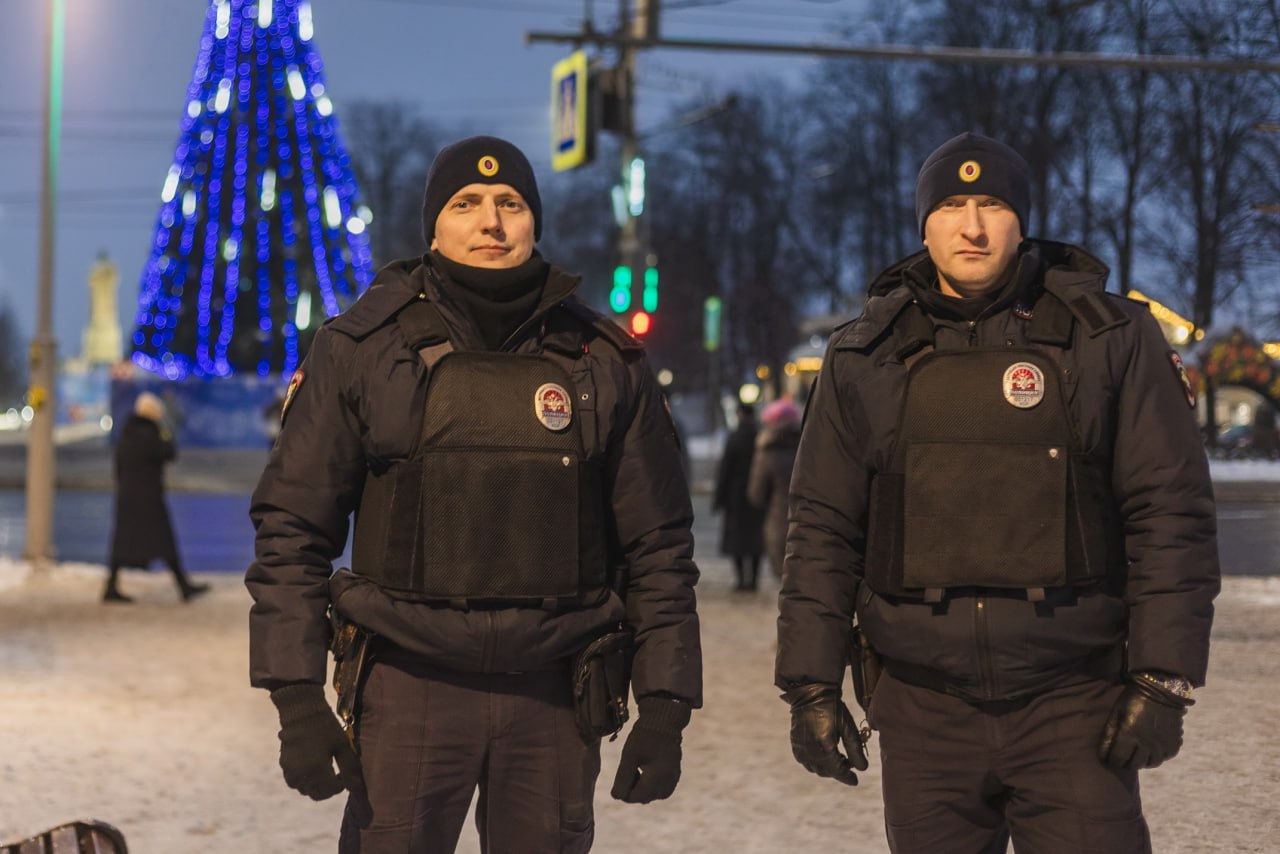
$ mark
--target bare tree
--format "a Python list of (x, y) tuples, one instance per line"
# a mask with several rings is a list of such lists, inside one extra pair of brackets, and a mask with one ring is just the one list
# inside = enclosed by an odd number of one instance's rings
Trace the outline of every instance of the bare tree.
[[(1255, 154), (1263, 144), (1255, 126), (1275, 107), (1274, 90), (1257, 74), (1179, 74), (1164, 77), (1163, 113), (1169, 130), (1162, 151), (1162, 171), (1167, 178), (1159, 184), (1156, 195), (1160, 203), (1159, 228), (1153, 236), (1155, 247), (1173, 274), (1171, 291), (1190, 307), (1191, 320), (1202, 329), (1212, 325), (1216, 308), (1231, 298), (1237, 288), (1246, 283), (1250, 254), (1260, 236), (1261, 222), (1257, 211), (1259, 176), (1254, 170), (1260, 159)], [(1265, 30), (1261, 4), (1233, 4), (1230, 9), (1212, 0), (1167, 0), (1175, 28), (1166, 38), (1165, 50), (1207, 56), (1275, 54), (1276, 44), (1259, 44), (1256, 35)]]
[(795, 314), (800, 301), (817, 287), (821, 280), (791, 236), (802, 213), (798, 207), (806, 166), (801, 144), (804, 118), (791, 93), (759, 87), (740, 93), (736, 105), (673, 135), (667, 145), (671, 158), (661, 167), (662, 182), (654, 191), (654, 245), (661, 257), (681, 257), (703, 273), (696, 287), (702, 297), (713, 295), (723, 298), (725, 323), (723, 358), (727, 377), (745, 377), (756, 363), (768, 364), (774, 377), (782, 367), (796, 336)]
[[(826, 312), (848, 311), (876, 273), (921, 246), (915, 230), (913, 190), (916, 171), (927, 150), (914, 131), (918, 67), (885, 61), (828, 60), (813, 74), (805, 107), (814, 118), (805, 149), (810, 166), (800, 179), (810, 178), (812, 201), (795, 221), (797, 242), (807, 250), (826, 290)], [(877, 2), (867, 15), (885, 41), (903, 41), (906, 25), (903, 4)]]
[(421, 202), (427, 171), (436, 153), (451, 138), (442, 128), (423, 119), (411, 105), (397, 101), (358, 101), (344, 109), (343, 132), (349, 147), (353, 169), (363, 199), (374, 214), (369, 230), (375, 264), (380, 265), (399, 257), (411, 257), (421, 254), (425, 248), (421, 232)]
[[(1134, 286), (1134, 268), (1139, 245), (1140, 204), (1158, 177), (1156, 157), (1159, 114), (1157, 99), (1160, 91), (1159, 82), (1146, 70), (1121, 71), (1097, 70), (1083, 75), (1086, 92), (1095, 93), (1096, 121), (1090, 123), (1097, 136), (1101, 192), (1088, 198), (1098, 200), (1098, 226), (1107, 246), (1113, 251), (1115, 277), (1121, 293), (1128, 293)], [(1104, 44), (1118, 53), (1148, 54), (1152, 52), (1153, 26), (1161, 0), (1117, 0), (1107, 6), (1104, 22), (1110, 35)], [(1094, 167), (1091, 149), (1088, 168)]]

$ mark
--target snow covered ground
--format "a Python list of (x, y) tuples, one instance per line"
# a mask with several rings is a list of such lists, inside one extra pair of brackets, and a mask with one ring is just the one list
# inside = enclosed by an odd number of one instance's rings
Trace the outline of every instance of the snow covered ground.
[[(0, 559), (0, 842), (77, 817), (96, 817), (122, 828), (135, 854), (334, 851), (342, 799), (314, 803), (286, 789), (278, 770), (275, 714), (265, 694), (247, 687), (247, 595), (238, 574), (206, 574), (215, 590), (202, 600), (182, 606), (166, 573), (129, 573), (124, 586), (139, 598), (133, 606), (103, 606), (98, 600), (103, 579), (101, 567), (65, 564), (36, 575), (22, 562)], [(856, 790), (806, 774), (789, 755), (787, 710), (772, 685), (776, 585), (768, 583), (755, 595), (734, 594), (726, 561), (702, 556), (703, 581), (699, 587), (706, 669), (706, 705), (686, 732), (684, 776), (673, 799), (645, 806), (622, 805), (607, 796), (622, 741), (606, 745), (597, 802), (598, 852), (885, 852), (877, 759)], [(1219, 604), (1210, 677), (1188, 717), (1186, 746), (1178, 759), (1142, 777), (1148, 817), (1158, 852), (1272, 852), (1280, 835), (1280, 745), (1275, 719), (1280, 702), (1280, 578), (1228, 578)], [(466, 828), (460, 852), (478, 851), (473, 828)]]

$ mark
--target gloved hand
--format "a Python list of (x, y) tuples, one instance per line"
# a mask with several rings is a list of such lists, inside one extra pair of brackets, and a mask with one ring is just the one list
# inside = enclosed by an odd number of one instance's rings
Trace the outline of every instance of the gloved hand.
[(669, 797), (675, 789), (680, 776), (682, 731), (691, 718), (691, 707), (685, 701), (661, 697), (647, 697), (637, 700), (637, 719), (624, 745), (611, 793), (613, 798), (630, 803), (644, 803)]
[(1177, 754), (1182, 744), (1185, 711), (1194, 701), (1176, 695), (1151, 684), (1139, 676), (1131, 680), (1113, 706), (1103, 731), (1098, 750), (1099, 759), (1111, 768), (1136, 770), (1156, 767)]
[[(281, 742), (280, 763), (287, 785), (314, 800), (324, 800), (348, 789), (354, 793), (363, 791), (363, 781), (358, 760), (337, 718), (331, 710), (324, 696), (323, 686), (313, 683), (299, 683), (283, 686), (270, 692), (270, 698), (278, 710), (281, 726), (279, 737)], [(338, 774), (333, 773), (333, 762), (337, 762)]]
[[(853, 770), (865, 771), (868, 767), (868, 760), (853, 717), (841, 699), (840, 689), (836, 686), (822, 683), (813, 683), (788, 690), (782, 696), (792, 706), (791, 743), (794, 757), (807, 770), (819, 776), (832, 778), (851, 786), (857, 786), (858, 779)], [(840, 753), (839, 747), (843, 742), (845, 754)]]

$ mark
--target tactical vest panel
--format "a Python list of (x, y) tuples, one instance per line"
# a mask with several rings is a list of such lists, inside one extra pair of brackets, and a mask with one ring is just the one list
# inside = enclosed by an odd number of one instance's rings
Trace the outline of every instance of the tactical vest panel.
[[(1055, 361), (1040, 350), (1008, 348), (931, 351), (910, 368), (898, 437), (889, 471), (878, 473), (873, 481), (866, 578), (874, 591), (894, 595), (926, 595), (926, 591), (968, 586), (1030, 589), (1081, 583), (1105, 574), (1109, 562), (1102, 523), (1085, 524), (1079, 511), (1082, 478), (1091, 482), (1087, 492), (1097, 498), (1099, 467), (1084, 459), (1075, 440)], [(1099, 519), (1102, 509), (1095, 504), (1090, 513)]]
[(601, 592), (606, 585), (602, 479), (597, 465), (584, 457), (575, 385), (566, 370), (545, 357), (504, 353), (453, 353), (441, 359), (431, 372), (419, 445), (412, 458), (368, 478), (358, 518), (353, 555), (354, 569), (406, 598), (459, 604), (540, 602), (549, 605)]

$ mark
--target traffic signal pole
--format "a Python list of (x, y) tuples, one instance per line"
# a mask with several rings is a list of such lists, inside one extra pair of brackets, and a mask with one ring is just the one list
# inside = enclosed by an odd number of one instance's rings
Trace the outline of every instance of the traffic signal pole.
[[(632, 163), (639, 154), (636, 130), (634, 93), (636, 54), (637, 46), (628, 39), (626, 45), (619, 48), (620, 52), (616, 82), (620, 111), (621, 126), (620, 141), (620, 173), (623, 187), (627, 189), (624, 207), (625, 213), (618, 234), (619, 263), (632, 270), (632, 307), (637, 304), (635, 289), (635, 272), (640, 253), (638, 217), (631, 212), (630, 205)], [(646, 0), (637, 0), (637, 14), (634, 20), (629, 14), (628, 0), (620, 0), (620, 31), (624, 34), (629, 26), (634, 36), (640, 24), (641, 7), (646, 5)]]

